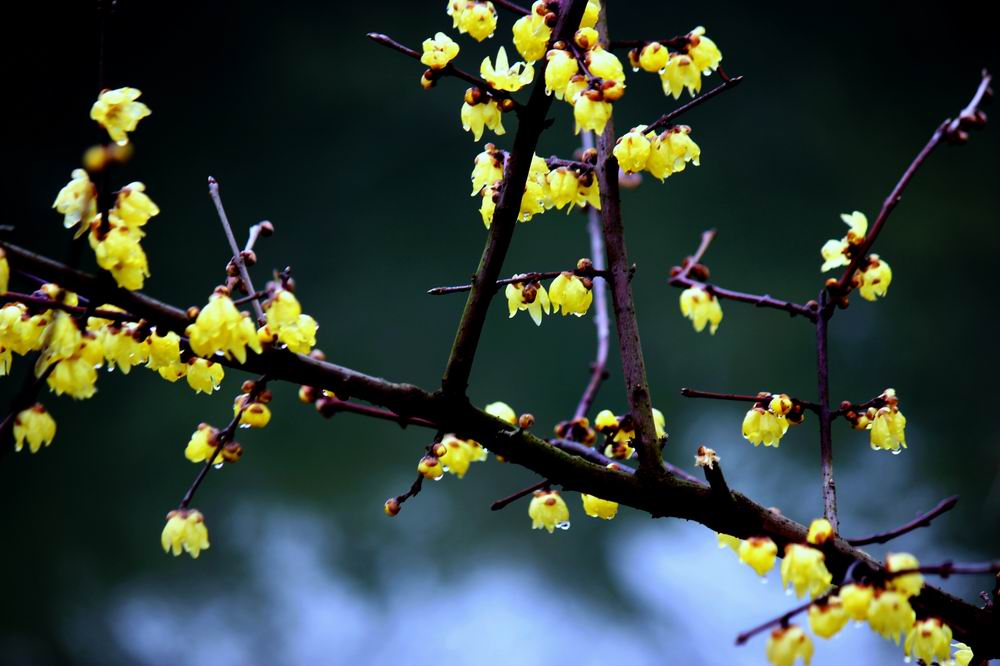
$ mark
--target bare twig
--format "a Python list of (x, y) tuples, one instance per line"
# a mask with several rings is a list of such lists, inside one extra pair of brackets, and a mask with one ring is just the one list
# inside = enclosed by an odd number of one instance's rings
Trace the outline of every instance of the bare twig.
[(883, 228), (889, 216), (901, 200), (903, 192), (919, 168), (942, 140), (952, 138), (960, 142), (965, 140), (965, 128), (977, 127), (985, 123), (985, 116), (979, 111), (979, 107), (990, 94), (991, 76), (985, 69), (982, 73), (980, 83), (972, 99), (954, 120), (946, 119), (935, 130), (931, 137), (906, 169), (883, 203), (862, 244), (853, 252), (850, 263), (832, 290), (835, 296), (847, 295), (851, 288), (851, 281), (860, 264), (867, 256)]
[[(680, 389), (681, 396), (695, 398), (703, 398), (728, 401), (749, 402), (757, 402), (768, 399), (774, 395), (769, 393), (747, 394), (722, 393), (685, 388)], [(816, 403), (792, 397), (792, 402), (802, 405), (805, 408), (815, 412), (819, 412), (820, 406)]]
[(898, 537), (920, 528), (929, 526), (932, 520), (954, 508), (958, 502), (959, 496), (952, 496), (943, 500), (930, 510), (920, 515), (913, 520), (899, 527), (889, 531), (877, 533), (869, 536), (846, 540), (853, 546), (859, 546), (886, 543)]
[(526, 15), (530, 14), (531, 10), (509, 0), (492, 0), (495, 4), (514, 13), (521, 15)]
[(42, 297), (10, 291), (0, 294), (0, 303), (22, 303), (28, 306), (31, 311), (42, 311), (50, 309), (63, 311), (78, 317), (89, 316), (121, 322), (136, 322), (138, 318), (126, 312), (98, 309), (76, 306), (72, 306), (43, 297)]
[(507, 506), (521, 498), (540, 490), (548, 488), (552, 483), (547, 480), (542, 480), (532, 485), (522, 489), (504, 498), (494, 501), (491, 505), (491, 511), (496, 511), (501, 510)]
[[(518, 274), (510, 278), (500, 279), (495, 282), (496, 289), (510, 284), (535, 282), (557, 277), (564, 272), (569, 272), (581, 278), (607, 278), (607, 272), (596, 268), (588, 269), (575, 269), (564, 271), (532, 272)], [(443, 295), (470, 291), (473, 285), (469, 284), (430, 288), (426, 293), (432, 295)]]
[(722, 83), (708, 91), (694, 98), (685, 104), (662, 116), (648, 125), (643, 132), (648, 132), (657, 131), (670, 125), (675, 119), (712, 98), (740, 84), (743, 80), (743, 76), (738, 76), (725, 79)]
[(816, 319), (817, 380), (818, 386), (820, 443), (821, 476), (824, 516), (831, 524), (835, 533), (840, 529), (837, 512), (836, 486), (833, 472), (832, 449), (832, 419), (829, 401), (828, 325), (830, 310), (825, 307), (828, 294), (824, 291), (820, 297), (820, 310)]
[(368, 405), (360, 404), (335, 398), (323, 397), (324, 409), (329, 409), (331, 415), (340, 412), (354, 413), (376, 419), (394, 422), (404, 428), (408, 425), (416, 425), (431, 428), (438, 428), (436, 424), (424, 418), (413, 416), (404, 416), (388, 410)]
[[(219, 190), (219, 185), (215, 178), (208, 176), (209, 193), (217, 212), (232, 253), (232, 260), (238, 269), (245, 293), (251, 295), (256, 293), (242, 254), (223, 206)], [(265, 316), (262, 306), (257, 299), (252, 299), (251, 303), (259, 324), (264, 324)]]

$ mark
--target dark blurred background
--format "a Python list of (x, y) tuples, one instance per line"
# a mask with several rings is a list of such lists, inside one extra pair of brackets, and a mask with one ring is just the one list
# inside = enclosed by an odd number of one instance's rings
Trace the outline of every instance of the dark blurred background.
[[(553, 535), (531, 530), (524, 502), (491, 514), (489, 502), (533, 481), (532, 474), (491, 461), (431, 486), (393, 521), (382, 516), (382, 500), (407, 488), (428, 433), (341, 414), (328, 423), (295, 400), (295, 387), (276, 386), (271, 426), (240, 436), (247, 452), (242, 463), (211, 475), (195, 503), (206, 515), (213, 546), (199, 561), (162, 555), (158, 541), (164, 513), (174, 507), (198, 469), (182, 455), (197, 422), (225, 423), (241, 378), (230, 372), (222, 391), (208, 398), (139, 370), (102, 376), (97, 397), (83, 402), (45, 397), (60, 426), (56, 442), (38, 455), (8, 456), (0, 467), (0, 500), (7, 509), (0, 563), (0, 663), (286, 664), (411, 663), (763, 663), (763, 637), (744, 648), (730, 647), (735, 633), (791, 605), (775, 572), (765, 587), (703, 528), (625, 511), (611, 524), (587, 519), (572, 495), (573, 529)], [(149, 293), (181, 306), (201, 304), (220, 279), (229, 253), (206, 192), (206, 176), (216, 176), (240, 238), (259, 219), (272, 219), (278, 232), (258, 246), (258, 281), (273, 267), (293, 266), (303, 306), (320, 321), (319, 345), (339, 364), (433, 388), (438, 383), (465, 297), (428, 297), (425, 288), (464, 281), (476, 265), (485, 234), (467, 184), (473, 157), (487, 140), (509, 147), (517, 121), (507, 116), (508, 135), (476, 142), (459, 125), (462, 85), (451, 79), (421, 91), (419, 64), (363, 38), (378, 29), (412, 46), (441, 29), (461, 42), (460, 64), (469, 70), (509, 38), (513, 15), (501, 11), (497, 37), (481, 45), (454, 34), (442, 0), (423, 3), (120, 2), (107, 34), (107, 86), (137, 86), (153, 112), (134, 133), (135, 158), (114, 173), (115, 187), (140, 179), (163, 212), (148, 225)], [(739, 436), (744, 405), (682, 400), (679, 387), (815, 396), (814, 332), (805, 322), (730, 303), (717, 336), (693, 333), (664, 277), (710, 226), (720, 231), (707, 260), (718, 284), (805, 301), (821, 286), (819, 247), (845, 231), (838, 214), (858, 209), (873, 219), (884, 196), (939, 121), (967, 103), (985, 66), (997, 69), (996, 38), (978, 4), (955, 2), (925, 10), (909, 3), (761, 4), (726, 1), (706, 4), (614, 3), (608, 19), (614, 37), (666, 37), (704, 24), (743, 85), (684, 117), (703, 151), (702, 166), (623, 194), (629, 249), (638, 269), (634, 284), (654, 401), (667, 416), (670, 460), (688, 468), (701, 442), (719, 450), (733, 486), (803, 522), (821, 514), (816, 420), (790, 431), (779, 449), (755, 450)], [(924, 561), (996, 558), (1000, 489), (995, 375), (1000, 128), (991, 126), (962, 148), (944, 147), (922, 168), (877, 245), (896, 275), (887, 299), (873, 305), (859, 299), (831, 325), (833, 399), (864, 400), (894, 386), (909, 421), (909, 448), (899, 457), (869, 450), (866, 436), (837, 423), (834, 435), (843, 532), (854, 535), (896, 526), (950, 493), (963, 496), (955, 512), (892, 546), (914, 550)], [(24, 30), (9, 22), (6, 146), (4, 189), (19, 243), (62, 258), (70, 241), (51, 202), (98, 133), (87, 115), (98, 85), (96, 14), (92, 3), (33, 3)], [(595, 346), (591, 320), (551, 317), (539, 328), (495, 303), (476, 364), (470, 397), (479, 404), (499, 399), (536, 416), (540, 434), (573, 412)], [(583, 215), (551, 212), (519, 227), (504, 273), (565, 268), (589, 253)], [(866, 631), (850, 632), (817, 646), (816, 663), (896, 663), (901, 651)], [(674, 108), (653, 75), (628, 72), (628, 93), (614, 108), (619, 131)], [(575, 146), (569, 108), (557, 102), (539, 153), (569, 155)], [(596, 407), (625, 409), (617, 358)], [(948, 580), (946, 587), (972, 600), (990, 580)], [(27, 367), (18, 362), (0, 390), (6, 405)]]

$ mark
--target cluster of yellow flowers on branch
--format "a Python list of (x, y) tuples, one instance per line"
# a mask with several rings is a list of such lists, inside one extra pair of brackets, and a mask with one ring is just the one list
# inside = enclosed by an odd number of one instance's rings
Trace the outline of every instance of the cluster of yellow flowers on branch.
[[(775, 624), (780, 625), (771, 632), (766, 648), (768, 660), (776, 666), (791, 666), (799, 658), (808, 665), (813, 653), (812, 641), (800, 627), (788, 623), (799, 612), (807, 612), (810, 630), (818, 637), (829, 639), (841, 631), (850, 621), (867, 623), (874, 632), (898, 644), (903, 637), (906, 657), (947, 665), (968, 666), (973, 656), (970, 647), (960, 643), (952, 644), (952, 629), (937, 617), (918, 618), (909, 601), (919, 594), (925, 585), (918, 560), (909, 553), (888, 553), (884, 570), (854, 578), (857, 565), (849, 571), (843, 584), (833, 587), (832, 577), (825, 565), (824, 544), (835, 536), (831, 524), (826, 519), (816, 519), (811, 524), (805, 544), (786, 544), (780, 575), (785, 586), (791, 585), (797, 596), (810, 595), (811, 601), (786, 613), (775, 620), (740, 635), (737, 640), (741, 645), (753, 635)], [(741, 559), (763, 577), (774, 567), (778, 546), (768, 537), (751, 537), (745, 540), (718, 534), (720, 548), (731, 547)]]

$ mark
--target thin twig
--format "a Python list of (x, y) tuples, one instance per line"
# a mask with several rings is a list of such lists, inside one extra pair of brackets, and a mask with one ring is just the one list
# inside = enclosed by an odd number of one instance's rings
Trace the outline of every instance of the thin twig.
[(531, 494), (539, 490), (543, 490), (551, 485), (551, 481), (543, 480), (532, 485), (522, 489), (504, 498), (494, 501), (491, 505), (491, 511), (497, 511), (502, 509), (521, 498)]
[(232, 441), (241, 419), (245, 411), (256, 399), (265, 388), (268, 379), (266, 375), (262, 375), (255, 380), (253, 389), (242, 402), (241, 406), (228, 425), (216, 434), (216, 445), (212, 454), (205, 462), (179, 504), (178, 508), (182, 510), (187, 509), (211, 468), (216, 462), (226, 444)]
[(709, 282), (699, 281), (690, 277), (691, 269), (700, 263), (702, 258), (715, 236), (715, 229), (703, 232), (700, 244), (695, 254), (686, 260), (682, 268), (668, 279), (668, 283), (672, 286), (679, 288), (697, 287), (721, 299), (751, 304), (756, 306), (781, 310), (787, 312), (792, 316), (802, 316), (811, 321), (815, 321), (816, 315), (816, 308), (774, 298), (768, 294), (761, 295), (735, 291), (723, 288)]
[(791, 618), (809, 609), (809, 607), (815, 604), (821, 604), (831, 597), (840, 587), (833, 590), (793, 608), (781, 615), (776, 617), (738, 635), (735, 642), (739, 646), (743, 645), (752, 637), (774, 626), (782, 625), (786, 626)]
[[(223, 206), (219, 190), (219, 185), (215, 178), (209, 176), (208, 181), (209, 193), (217, 211), (220, 222), (223, 228), (233, 256), (232, 260), (237, 266), (245, 293), (249, 295), (256, 293), (242, 254)], [(258, 323), (263, 324), (265, 320), (265, 315), (262, 307), (258, 300), (252, 299), (251, 301)]]
[(37, 311), (50, 309), (63, 311), (75, 316), (91, 316), (121, 322), (136, 322), (139, 318), (126, 312), (98, 309), (76, 306), (71, 306), (61, 302), (56, 302), (44, 297), (40, 297), (16, 292), (8, 292), (0, 294), (0, 303), (22, 303), (29, 306), (29, 310)]
[(824, 510), (824, 516), (832, 525), (834, 532), (839, 530), (837, 510), (836, 487), (833, 471), (832, 450), (832, 421), (829, 398), (828, 326), (830, 311), (826, 306), (828, 295), (825, 290), (820, 296), (820, 310), (815, 321), (816, 329), (817, 381), (818, 385), (821, 479)]
[(655, 120), (645, 128), (644, 133), (658, 130), (671, 124), (675, 119), (712, 98), (740, 84), (744, 77), (742, 76), (737, 76), (724, 80), (721, 84), (698, 96), (681, 106)]
[[(483, 79), (461, 69), (450, 63), (439, 70), (434, 70), (434, 77), (449, 76), (463, 80), (487, 92), (492, 96), (499, 99), (509, 99), (514, 101), (509, 92), (496, 89)], [(372, 32), (367, 34), (368, 38), (381, 45), (386, 46), (412, 58), (419, 62), (421, 58), (421, 53), (404, 45), (381, 33)]]
[(609, 41), (609, 49), (634, 48), (641, 48), (650, 43), (655, 41), (666, 47), (677, 50), (684, 49), (690, 43), (691, 39), (690, 35), (682, 35), (661, 39), (614, 39)]
[[(723, 393), (693, 389), (685, 387), (680, 390), (681, 395), (685, 397), (696, 398), (703, 398), (728, 401), (751, 402), (757, 402), (770, 399), (774, 394), (764, 392), (753, 395), (749, 394), (745, 394)], [(797, 398), (791, 397), (792, 402), (812, 411), (818, 412), (820, 408), (819, 404), (814, 402), (802, 400)]]
[(974, 127), (980, 124), (979, 108), (989, 92), (992, 77), (985, 69), (982, 74), (980, 83), (972, 99), (954, 120), (946, 119), (937, 127), (929, 140), (905, 170), (882, 205), (862, 244), (855, 249), (849, 264), (833, 289), (836, 296), (846, 295), (851, 290), (851, 281), (860, 264), (867, 256), (883, 228), (889, 216), (901, 200), (903, 192), (919, 168), (942, 140), (954, 136), (960, 139), (965, 127)]
[(874, 534), (869, 536), (846, 540), (853, 546), (859, 546), (886, 543), (903, 535), (922, 527), (927, 527), (936, 518), (954, 508), (958, 502), (959, 496), (952, 496), (943, 500), (930, 510), (920, 515), (913, 520), (895, 529)]
[[(510, 278), (500, 279), (495, 282), (496, 289), (510, 284), (535, 282), (557, 277), (566, 271), (579, 277), (607, 279), (607, 272), (596, 268), (590, 269), (574, 269), (565, 271), (531, 272), (518, 274)], [(440, 295), (470, 291), (473, 285), (469, 284), (430, 288), (426, 293), (430, 295)]]
[(396, 423), (403, 427), (410, 425), (416, 425), (431, 428), (438, 428), (437, 424), (427, 419), (421, 417), (400, 415), (392, 411), (368, 405), (360, 404), (335, 398), (323, 398), (324, 406), (328, 406), (332, 413), (343, 412), (353, 413), (376, 419), (391, 421)]
[(495, 4), (514, 13), (521, 15), (530, 15), (531, 10), (509, 0), (492, 0)]
[[(577, 405), (574, 415), (574, 419), (584, 418), (591, 408), (603, 382), (608, 376), (607, 365), (610, 346), (610, 328), (607, 287), (605, 280), (593, 283), (594, 318), (597, 344), (595, 359), (591, 366), (590, 379)], [(588, 222), (587, 226), (590, 243), (590, 249), (594, 270), (603, 272), (606, 267), (605, 250), (600, 216), (597, 210), (588, 205), (587, 210)], [(584, 131), (582, 137), (583, 149), (588, 150), (593, 148), (594, 138), (590, 131)]]

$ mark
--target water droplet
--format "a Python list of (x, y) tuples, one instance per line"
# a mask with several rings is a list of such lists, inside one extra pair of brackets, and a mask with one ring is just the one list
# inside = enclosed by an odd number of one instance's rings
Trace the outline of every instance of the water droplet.
[(902, 453), (902, 449), (900, 448), (893, 450), (891, 452), (892, 455), (898, 455)]
[(251, 427), (249, 423), (242, 423), (237, 426), (241, 429), (248, 429)]
[(760, 580), (760, 584), (765, 585), (768, 583), (768, 578), (765, 577), (761, 577)]
[(635, 73), (640, 72), (639, 67), (632, 67), (632, 71)]
[(904, 656), (903, 661), (904, 663), (908, 664), (912, 662), (912, 659), (908, 656)]
[(554, 526), (558, 529), (563, 530), (567, 530), (570, 528), (571, 524), (568, 520), (563, 522), (558, 523)]
[(445, 465), (441, 468), (443, 468), (443, 471), (447, 472), (450, 471), (448, 466), (446, 465)]
[(863, 621), (855, 621), (853, 624), (853, 629), (857, 630), (862, 628), (864, 625)]
[(216, 469), (222, 469), (224, 465), (224, 462), (219, 462), (215, 464), (212, 466)]
[(433, 477), (433, 481), (440, 481), (443, 477), (444, 479), (444, 475), (442, 475), (434, 478)]
[(792, 597), (793, 592), (792, 588), (786, 588), (785, 591), (785, 595), (790, 597), (791, 595)]

